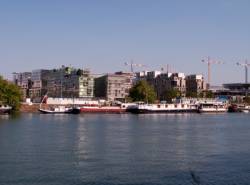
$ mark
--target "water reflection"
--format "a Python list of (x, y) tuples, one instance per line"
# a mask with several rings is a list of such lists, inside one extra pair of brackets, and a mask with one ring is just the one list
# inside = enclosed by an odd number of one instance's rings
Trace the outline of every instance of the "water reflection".
[(215, 184), (229, 185), (234, 184), (247, 184), (250, 180), (249, 172), (250, 168), (250, 142), (249, 135), (250, 131), (249, 116), (240, 114), (212, 115), (195, 114), (165, 115), (132, 115), (128, 114), (120, 115), (87, 114), (77, 115), (53, 115), (23, 114), (14, 120), (9, 117), (0, 118), (5, 123), (0, 125), (0, 184), (19, 184), (23, 185), (40, 184), (113, 184)]

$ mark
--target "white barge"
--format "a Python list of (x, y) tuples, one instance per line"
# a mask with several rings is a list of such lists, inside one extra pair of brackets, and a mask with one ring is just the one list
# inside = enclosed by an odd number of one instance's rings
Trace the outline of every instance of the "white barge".
[(127, 111), (130, 112), (139, 114), (140, 113), (190, 113), (195, 112), (202, 113), (209, 112), (213, 113), (222, 112), (227, 112), (228, 110), (228, 106), (227, 102), (220, 101), (217, 99), (182, 99), (178, 100), (173, 103), (166, 103), (150, 104), (138, 103), (135, 105), (128, 107)]
[(239, 106), (239, 111), (245, 113), (249, 113), (250, 111), (250, 106), (244, 105), (243, 106)]
[(128, 112), (139, 114), (142, 113), (186, 113), (197, 112), (197, 105), (193, 104), (180, 104), (182, 103), (174, 104), (167, 104), (163, 103), (165, 104), (139, 104), (132, 106), (128, 108)]
[(208, 102), (206, 101), (204, 102), (200, 102), (198, 106), (198, 112), (201, 113), (218, 113), (227, 112), (228, 110), (228, 105), (226, 103), (217, 101), (212, 101)]

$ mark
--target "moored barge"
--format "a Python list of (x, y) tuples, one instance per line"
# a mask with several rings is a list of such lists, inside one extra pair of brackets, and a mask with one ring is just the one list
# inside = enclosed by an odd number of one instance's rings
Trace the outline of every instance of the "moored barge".
[(180, 104), (182, 103), (174, 104), (164, 104), (160, 103), (162, 104), (138, 104), (129, 108), (128, 107), (128, 112), (139, 114), (152, 113), (188, 113), (197, 112), (197, 105), (193, 104)]
[(123, 108), (119, 106), (81, 106), (80, 108), (80, 112), (83, 113), (119, 113), (117, 114), (121, 113), (125, 113), (126, 112), (126, 108)]

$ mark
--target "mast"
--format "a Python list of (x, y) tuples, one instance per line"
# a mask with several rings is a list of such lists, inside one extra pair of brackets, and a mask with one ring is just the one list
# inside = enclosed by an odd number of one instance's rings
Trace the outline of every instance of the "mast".
[(60, 91), (61, 97), (60, 96), (61, 100), (63, 96), (63, 88), (62, 90), (63, 86), (63, 80), (62, 82), (63, 78), (63, 74), (64, 64), (61, 68), (60, 76), (61, 86), (60, 90), (61, 92)]
[(248, 61), (246, 59), (245, 64), (245, 82), (247, 85), (248, 81)]

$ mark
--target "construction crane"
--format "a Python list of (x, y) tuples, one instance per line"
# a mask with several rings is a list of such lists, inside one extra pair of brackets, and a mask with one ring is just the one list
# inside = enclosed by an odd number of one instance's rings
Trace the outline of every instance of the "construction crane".
[(214, 64), (223, 64), (223, 62), (219, 61), (213, 60), (209, 57), (206, 58), (208, 59), (203, 59), (202, 62), (207, 64), (208, 70), (208, 74), (207, 75), (208, 79), (206, 80), (208, 80), (207, 87), (208, 89), (210, 87), (211, 79), (211, 65)]
[(132, 61), (134, 60), (129, 61), (131, 62), (125, 62), (126, 67), (127, 66), (130, 66), (131, 73), (134, 73), (134, 67), (147, 67), (145, 65), (141, 64), (137, 64)]
[(169, 64), (168, 64), (161, 66), (161, 70), (162, 72), (171, 73), (176, 73), (178, 70)]
[(249, 64), (247, 60), (245, 60), (245, 63), (241, 63), (237, 62), (236, 64), (239, 66), (243, 66), (245, 69), (245, 82), (247, 85), (248, 81), (248, 67), (250, 66), (250, 62)]
[(162, 65), (161, 70), (162, 72), (166, 72), (169, 73), (170, 71), (170, 65), (168, 64), (163, 66)]

